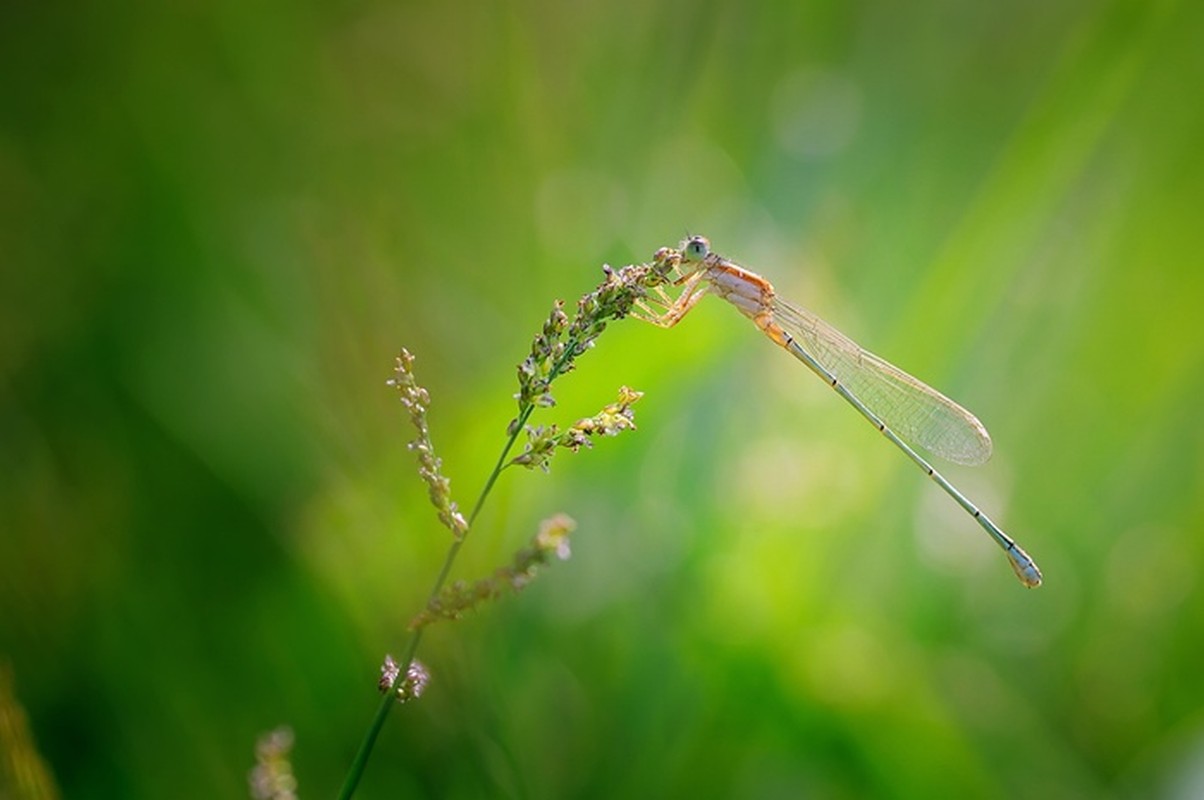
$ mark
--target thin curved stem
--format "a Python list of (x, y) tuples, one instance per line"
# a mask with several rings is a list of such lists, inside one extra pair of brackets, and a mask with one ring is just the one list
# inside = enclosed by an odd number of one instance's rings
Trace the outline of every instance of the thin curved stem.
[[(404, 679), (415, 657), (425, 627), (418, 627), (412, 631), (408, 645), (402, 659), (397, 663), (401, 666), (396, 679), (385, 693), (350, 768), (339, 795), (340, 800), (349, 800), (354, 794), (390, 710), (396, 703), (394, 688), (397, 682)], [(468, 518), (468, 527), (463, 536), (452, 541), (429, 595), (428, 604), (437, 598), (445, 583), (458, 554), (496, 481), (507, 464), (506, 460), (526, 422), (534, 411), (535, 405), (530, 403), (519, 415), (493, 469), (487, 479)], [(557, 377), (574, 356), (577, 345), (576, 339), (570, 339), (561, 358), (553, 367), (547, 379), (549, 384)]]

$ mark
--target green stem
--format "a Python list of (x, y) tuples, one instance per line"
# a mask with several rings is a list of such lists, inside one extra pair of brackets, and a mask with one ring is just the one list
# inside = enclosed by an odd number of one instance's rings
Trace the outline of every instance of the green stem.
[[(397, 677), (384, 695), (350, 768), (339, 795), (340, 800), (349, 800), (354, 794), (390, 710), (396, 703), (394, 688), (398, 682), (404, 679), (415, 656), (425, 627), (418, 627), (412, 633), (404, 656), (398, 663), (400, 669)], [(453, 564), (486, 499), (506, 465), (506, 458), (535, 408), (535, 404), (529, 404), (520, 414), (508, 439), (476, 502), (468, 519), (468, 526), (463, 536), (453, 541), (447, 552), (444, 562), (429, 594), (428, 605), (437, 598), (451, 570)], [(575, 340), (569, 342), (563, 355), (550, 372), (547, 380), (549, 385), (556, 378), (572, 358), (577, 345)]]

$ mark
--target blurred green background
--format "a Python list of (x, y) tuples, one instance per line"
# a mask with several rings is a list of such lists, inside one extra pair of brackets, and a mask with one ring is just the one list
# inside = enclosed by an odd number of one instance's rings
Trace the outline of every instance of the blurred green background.
[(0, 642), (40, 750), (67, 797), (244, 797), (256, 736), (282, 722), (296, 730), (294, 765), (303, 797), (333, 796), (373, 714), (381, 656), (402, 650), (405, 622), (421, 606), (447, 545), (404, 444), (413, 436), (387, 378), (403, 344), (432, 396), (431, 429), (461, 507), (471, 507), (513, 416), (514, 371), (555, 297), (573, 301), (601, 280), (600, 265), (638, 262), (691, 231), (776, 283), (778, 290), (970, 407), (993, 431), (996, 455), (988, 465), (946, 474), (1014, 534), (1045, 569), (1046, 586), (1026, 592), (982, 531), (812, 375), (716, 299), (669, 333), (633, 320), (616, 324), (557, 388), (558, 406), (531, 421), (566, 424), (609, 403), (621, 383), (644, 390), (635, 432), (555, 461), (551, 475), (506, 472), (456, 566), (456, 577), (487, 575), (558, 510), (578, 520), (572, 555), (519, 595), (428, 634), (420, 654), (434, 675), (426, 697), (391, 716), (360, 788), (363, 797), (1204, 797), (1203, 425), (1204, 141), (1204, 4), (1165, 2), (958, 3), (460, 3), (17, 4), (0, 12)]

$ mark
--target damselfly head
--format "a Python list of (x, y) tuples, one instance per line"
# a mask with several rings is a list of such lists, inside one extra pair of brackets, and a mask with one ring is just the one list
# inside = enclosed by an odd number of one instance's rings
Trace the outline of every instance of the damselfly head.
[(702, 236), (692, 236), (682, 242), (682, 252), (683, 260), (688, 261), (702, 261), (706, 259), (710, 252), (710, 244), (708, 239)]

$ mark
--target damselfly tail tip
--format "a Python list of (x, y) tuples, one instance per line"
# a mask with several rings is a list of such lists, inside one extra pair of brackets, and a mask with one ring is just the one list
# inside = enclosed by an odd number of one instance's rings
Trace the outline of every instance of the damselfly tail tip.
[(1006, 552), (1017, 576), (1027, 588), (1036, 588), (1042, 584), (1042, 573), (1033, 559), (1019, 547), (1014, 545)]

